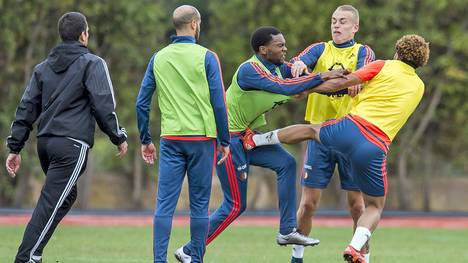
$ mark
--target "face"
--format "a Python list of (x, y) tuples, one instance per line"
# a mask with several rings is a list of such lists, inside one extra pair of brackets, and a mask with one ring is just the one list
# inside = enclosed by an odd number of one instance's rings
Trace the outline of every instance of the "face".
[(285, 39), (283, 35), (281, 34), (277, 34), (279, 35), (274, 35), (273, 34), (272, 39), (268, 44), (264, 46), (260, 46), (259, 51), (262, 56), (272, 63), (278, 65), (284, 64), (287, 49), (285, 43)]
[(333, 41), (337, 44), (341, 44), (354, 38), (355, 33), (359, 30), (359, 25), (355, 22), (353, 14), (349, 11), (340, 11), (338, 10), (333, 13), (331, 21), (331, 29), (332, 37)]
[(87, 46), (89, 37), (89, 27), (87, 27), (85, 32), (82, 32), (81, 36), (80, 34), (80, 38), (79, 41), (85, 46)]

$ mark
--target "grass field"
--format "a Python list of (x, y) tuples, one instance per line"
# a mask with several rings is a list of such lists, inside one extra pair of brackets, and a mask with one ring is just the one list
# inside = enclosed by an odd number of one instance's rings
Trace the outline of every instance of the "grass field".
[[(147, 262), (152, 262), (152, 227), (96, 227), (62, 226), (57, 229), (44, 254), (44, 263), (109, 263), (124, 262), (128, 263)], [(424, 229), (398, 228), (379, 228), (372, 238), (372, 248), (371, 261), (377, 263), (394, 262), (403, 263), (426, 262), (444, 262), (457, 263), (468, 262), (468, 230)], [(280, 247), (275, 244), (275, 238), (276, 229), (269, 227), (245, 227), (235, 226), (228, 229), (215, 240), (207, 249), (205, 263), (251, 263), (255, 262), (282, 263), (289, 263), (291, 252), (289, 247)], [(314, 233), (317, 238), (321, 239), (321, 244), (313, 248), (307, 248), (305, 254), (306, 262), (342, 262), (341, 253), (350, 238), (350, 230), (346, 228), (317, 228)], [(0, 263), (13, 262), (13, 258), (20, 241), (24, 227), (14, 226), (0, 226)], [(168, 253), (168, 262), (176, 262), (172, 255), (173, 251), (188, 239), (188, 228), (174, 227)]]

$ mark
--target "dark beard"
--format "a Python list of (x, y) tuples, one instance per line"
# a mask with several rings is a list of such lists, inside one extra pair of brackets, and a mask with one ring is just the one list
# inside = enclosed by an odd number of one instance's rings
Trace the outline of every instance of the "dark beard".
[(198, 42), (200, 34), (200, 27), (197, 27), (195, 33), (195, 38), (197, 42)]

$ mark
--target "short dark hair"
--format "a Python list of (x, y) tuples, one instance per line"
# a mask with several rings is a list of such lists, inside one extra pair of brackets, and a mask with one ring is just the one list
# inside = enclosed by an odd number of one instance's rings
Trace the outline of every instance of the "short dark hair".
[(282, 34), (282, 32), (278, 29), (274, 27), (270, 26), (264, 26), (259, 28), (255, 31), (253, 33), (251, 36), (251, 45), (252, 49), (256, 52), (259, 52), (259, 47), (262, 46), (267, 45), (273, 39), (272, 36), (280, 34)]
[(429, 47), (429, 43), (425, 41), (423, 37), (416, 35), (405, 35), (399, 39), (396, 43), (395, 47), (398, 57), (398, 59), (410, 65), (415, 68), (422, 67), (428, 62), (430, 50)]
[(87, 24), (86, 17), (82, 14), (78, 12), (68, 12), (61, 16), (58, 22), (58, 31), (62, 41), (78, 41), (80, 36), (82, 32), (85, 32), (87, 28)]

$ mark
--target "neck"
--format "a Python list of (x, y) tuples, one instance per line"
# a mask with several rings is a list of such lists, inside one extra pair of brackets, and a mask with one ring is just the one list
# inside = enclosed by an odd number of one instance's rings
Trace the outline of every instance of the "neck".
[(274, 66), (278, 66), (275, 63), (269, 60), (263, 55), (259, 53), (256, 53), (256, 56), (264, 65), (268, 67), (269, 66), (273, 68)]
[(339, 48), (348, 47), (349, 47), (355, 44), (355, 42), (354, 38), (352, 38), (345, 41), (341, 41), (343, 42), (338, 43), (334, 41), (333, 42), (334, 46)]
[(185, 30), (178, 30), (180, 31), (176, 31), (176, 35), (179, 36), (188, 36), (195, 37), (195, 33), (193, 31)]

